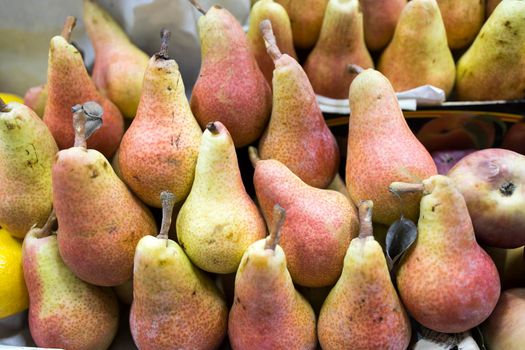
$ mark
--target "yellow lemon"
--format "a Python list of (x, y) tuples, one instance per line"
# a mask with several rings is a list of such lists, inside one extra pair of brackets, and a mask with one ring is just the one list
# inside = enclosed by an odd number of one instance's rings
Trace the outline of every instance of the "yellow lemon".
[(23, 98), (19, 96), (12, 94), (8, 93), (4, 93), (0, 92), (0, 97), (6, 104), (12, 102), (24, 103)]
[(0, 319), (10, 316), (27, 309), (28, 305), (28, 294), (24, 279), (22, 267), (22, 242), (14, 238), (4, 229), (0, 228)]

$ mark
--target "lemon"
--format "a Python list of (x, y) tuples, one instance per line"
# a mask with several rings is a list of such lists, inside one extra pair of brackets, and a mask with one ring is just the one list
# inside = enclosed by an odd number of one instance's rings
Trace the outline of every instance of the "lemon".
[(22, 267), (22, 243), (18, 240), (14, 238), (4, 229), (0, 228), (0, 319), (10, 316), (27, 309), (28, 305), (28, 294), (24, 279)]
[(8, 93), (4, 93), (0, 92), (0, 98), (7, 104), (11, 102), (25, 103), (24, 102), (22, 97), (12, 94)]

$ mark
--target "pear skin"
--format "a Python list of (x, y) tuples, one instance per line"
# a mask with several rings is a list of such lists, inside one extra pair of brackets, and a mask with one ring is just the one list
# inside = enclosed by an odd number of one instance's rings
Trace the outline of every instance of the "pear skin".
[(263, 21), (260, 25), (268, 44), (268, 51), (275, 63), (275, 68), (273, 74), (273, 107), (270, 122), (259, 142), (259, 150), (261, 159), (275, 159), (286, 165), (291, 171), (312, 187), (325, 188), (330, 184), (336, 173), (339, 165), (339, 150), (335, 138), (327, 126), (322, 113), (317, 102), (315, 94), (306, 74), (298, 62), (286, 54), (281, 54), (279, 49), (275, 44), (275, 39), (272, 34), (270, 21)]
[(58, 150), (53, 137), (46, 126), (38, 116), (27, 106), (14, 102), (5, 104), (0, 98), (0, 225), (16, 237), (23, 238), (34, 224), (42, 225), (48, 217), (52, 207), (51, 169), (53, 158)]
[(382, 54), (377, 67), (390, 81), (396, 91), (403, 91), (424, 85), (429, 84), (442, 89), (447, 97), (453, 89), (455, 77), (455, 63), (447, 41), (447, 35), (438, 5), (435, 0), (413, 0), (406, 5), (401, 14), (392, 40)]
[(36, 86), (29, 88), (24, 96), (24, 104), (29, 107), (41, 118), (42, 118), (44, 114), (47, 97), (47, 89), (45, 84), (43, 85)]
[[(401, 216), (400, 201), (388, 191), (388, 186), (392, 181), (418, 181), (438, 173), (435, 164), (431, 156), (410, 130), (400, 109), (393, 89), (388, 80), (380, 72), (368, 69), (359, 74), (353, 82), (350, 88), (349, 101), (352, 113), (350, 119), (347, 152), (346, 175), (346, 185), (354, 203), (358, 203), (362, 200), (371, 199), (375, 205), (373, 216), (374, 221), (385, 225), (389, 225)], [(403, 212), (405, 216), (414, 220), (418, 217), (420, 194), (411, 194), (403, 197)]]
[(167, 57), (167, 46), (166, 51), (154, 55), (151, 59), (144, 76), (143, 92), (137, 113), (131, 125), (125, 133), (120, 146), (118, 163), (120, 171), (125, 182), (140, 199), (150, 206), (160, 207), (160, 193), (165, 190), (171, 191), (178, 201), (182, 201), (187, 197), (192, 185), (202, 132), (192, 113), (185, 94), (184, 85), (176, 61)]
[(403, 9), (407, 3), (407, 0), (359, 0), (363, 15), (364, 31), (366, 43), (369, 50), (376, 51), (383, 49), (390, 41), (394, 33), (398, 20)]
[(254, 184), (258, 201), (267, 223), (272, 223), (275, 219), (273, 215), (273, 206), (278, 203), (287, 210), (287, 218), (281, 230), (282, 234), (280, 245), (286, 254), (287, 262), (287, 267), (294, 283), (304, 286), (313, 287), (321, 287), (335, 284), (341, 273), (344, 257), (351, 239), (357, 236), (358, 230), (358, 224), (357, 213), (352, 203), (342, 194), (336, 191), (320, 189), (307, 185), (284, 165), (278, 161), (270, 159), (255, 162)]
[(409, 313), (420, 323), (426, 327), (439, 332), (448, 333), (460, 333), (475, 327), (485, 320), (491, 313), (496, 305), (500, 294), (500, 281), (497, 269), (490, 257), (476, 242), (472, 224), (465, 201), (450, 179), (442, 175), (437, 175), (424, 180), (421, 186), (424, 195), (421, 201), (421, 207), (418, 225), (418, 237), (402, 258), (397, 274), (397, 285), (402, 300)]
[(486, 12), (486, 18), (488, 19), (494, 10), (499, 4), (502, 0), (486, 0), (486, 9), (485, 14)]
[(457, 100), (506, 100), (523, 98), (525, 94), (525, 24), (525, 2), (520, 0), (506, 0), (501, 3), (487, 20), (472, 44), (459, 60), (457, 64), (456, 94)]
[(119, 318), (119, 308), (117, 300), (112, 290), (108, 288), (91, 285), (77, 278), (64, 263), (59, 253), (56, 234), (42, 236), (43, 229), (34, 228), (27, 234), (23, 244), (23, 265), (25, 281), (28, 288), (30, 301), (29, 312), (29, 327), (32, 338), (39, 347), (87, 350), (103, 350), (108, 349), (117, 331)]
[(271, 90), (251, 51), (245, 34), (240, 24), (232, 14), (225, 9), (214, 5), (198, 22), (202, 62), (199, 76), (194, 86), (190, 102), (191, 108), (202, 129), (209, 123), (216, 121), (222, 122), (229, 130), (237, 148), (245, 146), (258, 139), (266, 126), (271, 110)]
[(92, 77), (98, 89), (106, 95), (119, 109), (125, 117), (132, 118), (136, 113), (140, 98), (144, 73), (149, 60), (148, 56), (131, 42), (126, 34), (115, 20), (94, 0), (84, 0), (83, 17), (87, 32), (95, 50), (95, 60)]
[(274, 64), (272, 60), (267, 53), (265, 44), (259, 28), (260, 22), (265, 19), (269, 19), (273, 27), (278, 46), (287, 54), (296, 59), (297, 57), (293, 44), (292, 31), (289, 17), (285, 9), (278, 3), (273, 0), (259, 0), (252, 8), (250, 14), (249, 27), (247, 35), (248, 42), (257, 62), (269, 85), (273, 84), (272, 83)]
[(349, 86), (357, 74), (347, 71), (348, 64), (354, 64), (364, 68), (374, 68), (374, 64), (365, 44), (363, 28), (363, 19), (358, 0), (330, 0), (327, 6), (319, 39), (305, 62), (304, 69), (316, 94), (336, 99), (343, 99), (347, 98)]
[(473, 41), (479, 31), (485, 20), (485, 0), (468, 0), (464, 1), (444, 0), (437, 0), (446, 30), (447, 34), (448, 44), (451, 49), (460, 49), (465, 47)]
[(318, 322), (318, 334), (320, 345), (324, 350), (337, 349), (396, 349), (403, 350), (407, 349), (411, 338), (411, 331), (410, 322), (392, 283), (384, 254), (380, 244), (374, 239), (371, 219), (372, 201), (365, 201), (359, 205), (360, 221), (361, 225), (359, 237), (353, 239), (346, 254), (342, 273), (336, 284), (330, 292), (322, 306)]
[(226, 274), (236, 271), (244, 252), (250, 244), (265, 236), (265, 229), (264, 220), (252, 200), (246, 192), (241, 176), (232, 138), (224, 125), (218, 121), (209, 124), (202, 137), (195, 173), (195, 178), (189, 195), (183, 205), (177, 217), (176, 230), (179, 243), (193, 263), (200, 268), (209, 272)]

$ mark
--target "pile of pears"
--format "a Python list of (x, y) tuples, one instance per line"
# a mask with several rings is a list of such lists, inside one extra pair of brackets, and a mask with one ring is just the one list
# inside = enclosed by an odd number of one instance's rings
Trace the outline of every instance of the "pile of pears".
[[(507, 77), (507, 64), (525, 71), (525, 0), (503, 0), (481, 29), (451, 33), (440, 11), (452, 6), (435, 0), (389, 1), (379, 16), (376, 0), (310, 0), (306, 7), (291, 1), (259, 0), (253, 5), (248, 34), (230, 12), (216, 5), (206, 10), (194, 0), (191, 4), (202, 13), (198, 23), (202, 54), (201, 72), (188, 101), (178, 63), (169, 56), (170, 31), (161, 29), (160, 51), (149, 57), (134, 45), (110, 15), (93, 0), (84, 0), (84, 22), (95, 49), (95, 66), (90, 77), (79, 51), (70, 41), (76, 18), (68, 16), (61, 34), (50, 39), (47, 83), (36, 92), (46, 99), (42, 118), (26, 104), (0, 103), (0, 225), (23, 242), (23, 270), (30, 297), (29, 329), (39, 347), (71, 349), (109, 349), (120, 323), (126, 322), (138, 349), (217, 349), (228, 341), (232, 349), (407, 349), (416, 337), (415, 323), (443, 333), (461, 333), (480, 325), (492, 314), (500, 296), (500, 278), (493, 260), (477, 243), (472, 211), (453, 178), (438, 174), (433, 159), (409, 128), (396, 100), (396, 91), (427, 83), (452, 91), (456, 70), (451, 50), (473, 43), (458, 63), (457, 92), (503, 94), (521, 88)], [(348, 99), (352, 110), (345, 153), (328, 127), (317, 103), (316, 94)], [(418, 237), (403, 249), (403, 257), (394, 263), (380, 231), (391, 224), (386, 241), (405, 241), (404, 237), (392, 238), (400, 222), (411, 222)], [(376, 71), (367, 47), (376, 51), (385, 48)], [(297, 61), (299, 51), (314, 47), (303, 66)], [(499, 63), (493, 64), (486, 46), (492, 44)], [(130, 304), (129, 320), (123, 320), (122, 304)], [(501, 23), (513, 29), (501, 34)], [(505, 90), (489, 73), (504, 81)], [(344, 183), (338, 170), (345, 169)]]

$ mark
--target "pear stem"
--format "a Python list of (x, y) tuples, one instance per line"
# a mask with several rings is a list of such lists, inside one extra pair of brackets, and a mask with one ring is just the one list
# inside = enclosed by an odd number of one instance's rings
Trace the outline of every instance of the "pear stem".
[(86, 121), (86, 117), (82, 108), (78, 105), (74, 107), (73, 121), (73, 125), (75, 132), (74, 147), (78, 147), (87, 148), (86, 130), (85, 129)]
[(273, 230), (271, 230), (270, 234), (266, 239), (265, 245), (265, 249), (269, 249), (275, 251), (275, 248), (279, 242), (281, 234), (281, 229), (284, 223), (286, 215), (286, 210), (276, 203), (273, 209), (274, 226)]
[(258, 152), (257, 148), (250, 146), (248, 149), (249, 158), (253, 167), (255, 168), (258, 161), (262, 160), (261, 159)]
[(372, 215), (373, 203), (371, 200), (365, 200), (360, 202), (358, 206), (359, 214), (360, 225), (359, 238), (365, 238), (373, 235)]
[(348, 64), (347, 69), (348, 73), (355, 74), (359, 74), (363, 72), (364, 70), (364, 68), (358, 65), (354, 64)]
[[(169, 230), (171, 225), (173, 210), (175, 202), (175, 195), (168, 191), (163, 191), (160, 196), (162, 205), (162, 220), (160, 232), (156, 237), (160, 239), (164, 239), (168, 240), (169, 236)], [(166, 241), (166, 245), (169, 243)]]
[(214, 135), (218, 135), (219, 133), (219, 129), (218, 131), (217, 127), (214, 122), (211, 122), (207, 124), (206, 129), (212, 133)]
[(280, 50), (277, 45), (275, 36), (273, 32), (271, 21), (266, 19), (261, 21), (259, 27), (263, 37), (265, 44), (267, 52), (274, 62), (278, 60), (282, 55)]
[(0, 112), (8, 112), (4, 109), (6, 109), (7, 105), (0, 97)]
[(408, 193), (420, 192), (424, 191), (424, 185), (421, 183), (415, 183), (417, 184), (412, 183), (396, 182), (392, 182), (389, 187), (389, 191), (397, 195)]
[(62, 30), (61, 35), (69, 43), (71, 39), (71, 35), (72, 31), (76, 24), (76, 18), (73, 16), (68, 16), (65, 22)]
[(171, 33), (168, 29), (164, 28), (163, 28), (160, 33), (161, 39), (161, 44), (159, 53), (157, 53), (156, 58), (161, 58), (167, 60), (169, 59), (168, 46), (171, 34)]
[(43, 238), (49, 236), (51, 233), (52, 228), (54, 225), (57, 219), (56, 214), (54, 208), (53, 208), (46, 222), (43, 227), (39, 230), (39, 233), (35, 236), (38, 238)]
[(206, 15), (207, 12), (200, 3), (196, 0), (189, 0), (190, 2), (201, 14)]

